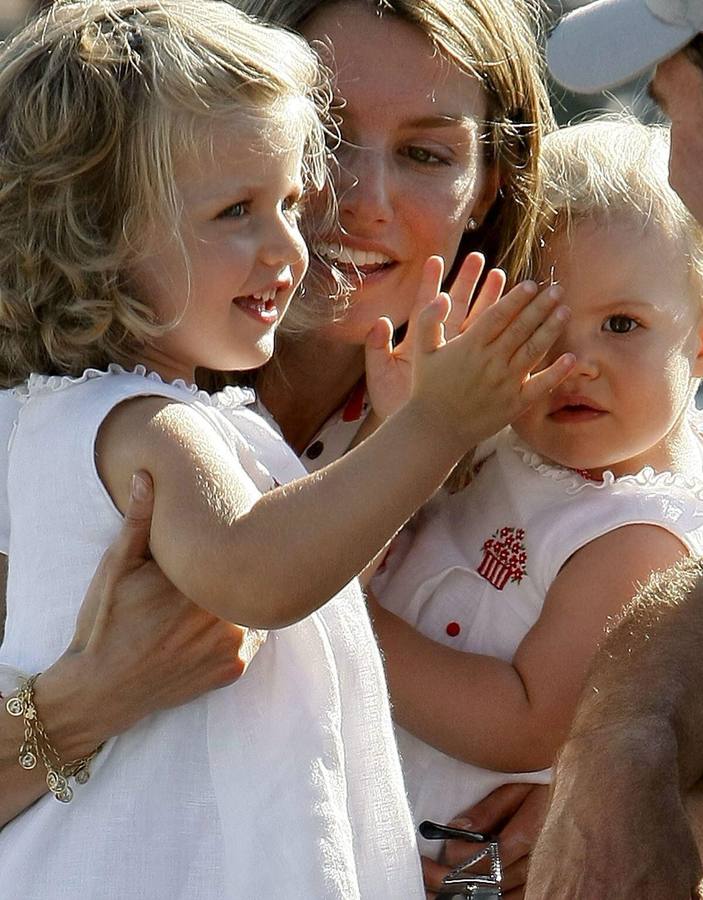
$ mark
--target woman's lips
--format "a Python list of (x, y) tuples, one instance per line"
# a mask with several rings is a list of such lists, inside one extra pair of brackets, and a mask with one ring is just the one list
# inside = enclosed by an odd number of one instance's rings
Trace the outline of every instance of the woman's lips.
[(364, 280), (395, 265), (395, 261), (384, 251), (377, 249), (366, 249), (353, 247), (340, 243), (328, 243), (317, 246), (317, 252), (332, 263), (348, 278), (353, 282), (355, 278)]

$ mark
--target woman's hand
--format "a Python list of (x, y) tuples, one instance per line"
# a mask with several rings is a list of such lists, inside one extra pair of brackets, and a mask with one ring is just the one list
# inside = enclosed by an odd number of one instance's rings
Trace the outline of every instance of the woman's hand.
[[(515, 784), (502, 785), (452, 823), (465, 829), (498, 835), (500, 856), (503, 869), (502, 896), (507, 900), (519, 900), (523, 898), (530, 854), (536, 842), (545, 819), (549, 789), (547, 785)], [(438, 862), (423, 858), (423, 869), (428, 898), (435, 897), (443, 878), (481, 846), (459, 841), (447, 841)], [(476, 872), (484, 871), (477, 867)]]
[(98, 680), (96, 691), (107, 705), (104, 728), (109, 735), (119, 733), (152, 712), (182, 704), (206, 692), (233, 682), (243, 674), (265, 637), (265, 633), (242, 628), (223, 621), (193, 604), (173, 587), (150, 557), (149, 542), (153, 497), (152, 482), (146, 473), (138, 473), (134, 478), (132, 492), (120, 534), (104, 555), (92, 580), (78, 616), (75, 634), (67, 653), (83, 656)]

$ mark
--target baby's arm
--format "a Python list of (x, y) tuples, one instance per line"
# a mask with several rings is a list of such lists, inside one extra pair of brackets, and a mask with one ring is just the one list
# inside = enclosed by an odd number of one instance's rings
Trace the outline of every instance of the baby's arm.
[(670, 532), (652, 525), (626, 525), (593, 541), (573, 555), (556, 578), (548, 594), (540, 618), (522, 641), (511, 664), (488, 656), (457, 651), (426, 638), (372, 600), (371, 615), (386, 658), (386, 669), (397, 723), (448, 754), (483, 767), (501, 771), (529, 771), (549, 766), (566, 736), (591, 661), (610, 618), (617, 615), (631, 599), (638, 582), (644, 582), (652, 570), (666, 568), (687, 553), (682, 543)]

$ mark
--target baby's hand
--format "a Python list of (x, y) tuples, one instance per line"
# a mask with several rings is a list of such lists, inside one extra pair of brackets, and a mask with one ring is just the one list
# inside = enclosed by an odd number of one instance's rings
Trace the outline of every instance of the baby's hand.
[(538, 397), (554, 388), (570, 373), (575, 361), (573, 355), (565, 354), (535, 375), (529, 375), (539, 365), (569, 319), (569, 309), (559, 304), (561, 289), (554, 285), (539, 294), (536, 283), (524, 282), (502, 296), (506, 276), (499, 270), (489, 271), (471, 316), (464, 320), (456, 337), (445, 340), (445, 325), (451, 310), (450, 296), (440, 290), (444, 262), (438, 257), (431, 257), (425, 267), (420, 294), (426, 298), (414, 326), (410, 404), (437, 432), (457, 441), (460, 448), (474, 446), (520, 416)]
[[(403, 406), (410, 398), (412, 390), (412, 365), (417, 322), (422, 311), (435, 297), (437, 292), (433, 283), (433, 276), (423, 280), (418, 291), (418, 295), (409, 317), (406, 333), (402, 341), (393, 347), (393, 324), (386, 318), (377, 321), (367, 337), (365, 370), (368, 393), (375, 414), (383, 420)], [(496, 297), (492, 296), (488, 302), (483, 290), (467, 320), (467, 313), (485, 265), (485, 260), (482, 254), (475, 252), (466, 257), (448, 293), (451, 300), (451, 308), (444, 325), (445, 340), (449, 340), (459, 334), (467, 321), (473, 318), (476, 310), (495, 301)]]

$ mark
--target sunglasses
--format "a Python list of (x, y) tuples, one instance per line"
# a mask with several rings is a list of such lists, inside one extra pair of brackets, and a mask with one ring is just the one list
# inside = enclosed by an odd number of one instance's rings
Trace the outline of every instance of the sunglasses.
[[(471, 843), (480, 843), (486, 845), (449, 873), (442, 881), (442, 890), (437, 896), (437, 900), (449, 900), (449, 898), (471, 898), (471, 900), (496, 900), (501, 897), (502, 871), (497, 838), (494, 836), (424, 820), (417, 828), (422, 837), (428, 840), (461, 840)], [(484, 859), (490, 860), (490, 872), (487, 876), (468, 871)]]

